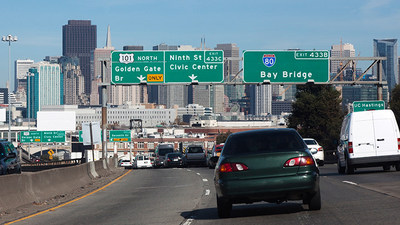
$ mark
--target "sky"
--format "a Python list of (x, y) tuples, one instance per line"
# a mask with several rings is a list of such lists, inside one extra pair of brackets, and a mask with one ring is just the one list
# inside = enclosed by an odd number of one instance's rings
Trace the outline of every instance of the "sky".
[[(97, 48), (105, 47), (107, 28), (110, 24), (112, 46), (119, 51), (126, 45), (143, 45), (145, 50), (152, 50), (153, 46), (163, 43), (170, 45), (191, 45), (199, 48), (204, 37), (208, 48), (215, 48), (217, 44), (228, 43), (236, 43), (241, 52), (245, 50), (283, 50), (297, 48), (305, 50), (330, 50), (331, 46), (341, 42), (353, 44), (356, 51), (356, 56), (373, 57), (373, 39), (400, 38), (400, 0), (337, 0), (333, 1), (313, 0), (153, 0), (70, 0), (66, 1), (28, 0), (4, 1), (1, 7), (0, 36), (15, 35), (19, 41), (11, 43), (11, 60), (12, 88), (14, 76), (14, 61), (18, 59), (31, 59), (36, 62), (41, 61), (47, 56), (62, 56), (62, 26), (68, 24), (68, 20), (91, 20), (92, 25), (97, 25)], [(0, 46), (0, 88), (5, 88), (9, 73), (9, 42), (3, 42)]]

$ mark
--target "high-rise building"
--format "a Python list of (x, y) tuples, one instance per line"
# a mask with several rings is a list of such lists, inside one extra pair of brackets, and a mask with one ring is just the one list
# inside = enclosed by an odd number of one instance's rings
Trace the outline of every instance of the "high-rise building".
[(72, 57), (62, 57), (58, 60), (61, 67), (61, 71), (63, 75), (64, 93), (64, 105), (89, 105), (89, 100), (84, 92), (84, 77), (82, 76), (79, 64), (79, 59), (76, 57), (70, 58)]
[[(232, 59), (225, 61), (224, 66), (224, 81), (228, 82), (231, 81), (241, 81), (243, 80), (241, 76), (242, 75), (237, 75), (239, 71), (239, 47), (234, 43), (231, 43), (227, 44), (217, 44), (216, 48), (214, 49), (219, 50), (223, 50), (224, 52), (224, 57)], [(224, 86), (224, 92), (231, 102), (235, 100), (237, 100), (241, 99), (244, 95), (244, 86), (242, 85), (226, 85), (228, 86)]]
[(126, 51), (143, 51), (144, 49), (144, 47), (142, 46), (131, 45), (127, 46), (123, 46), (123, 50)]
[[(398, 58), (397, 49), (398, 48), (397, 39), (373, 39), (374, 47), (374, 57), (387, 57), (387, 60), (382, 60), (383, 74), (383, 79), (387, 80), (389, 92), (391, 92), (395, 85), (399, 83)], [(375, 66), (373, 72), (376, 77), (378, 71), (377, 66)]]
[(250, 93), (250, 99), (251, 103), (250, 114), (259, 116), (263, 115), (267, 115), (272, 113), (272, 89), (271, 85), (249, 85)]
[(52, 64), (48, 62), (40, 62), (33, 64), (30, 70), (28, 71), (34, 75), (30, 79), (29, 85), (30, 95), (30, 114), (33, 118), (37, 118), (37, 112), (41, 110), (43, 106), (48, 105), (63, 105), (63, 76), (60, 70), (60, 64)]
[[(331, 53), (331, 58), (348, 57), (355, 57), (355, 50), (353, 45), (348, 43), (344, 43), (346, 44), (332, 45), (331, 48), (330, 55)], [(332, 60), (330, 62), (330, 72), (332, 75), (336, 75), (341, 68), (341, 67), (345, 65), (346, 61), (342, 61)], [(352, 64), (350, 64), (349, 63), (348, 68), (352, 68)]]
[(27, 75), (29, 71), (29, 69), (35, 61), (28, 59), (25, 60), (16, 60), (15, 63), (15, 80), (14, 84), (15, 91), (22, 91), (26, 92), (27, 88)]
[(97, 46), (97, 25), (92, 25), (90, 20), (69, 20), (67, 25), (63, 25), (63, 56), (72, 57), (78, 57), (79, 59), (80, 66), (85, 82), (85, 93), (90, 95), (91, 91), (91, 81), (92, 79), (90, 69), (90, 65), (91, 53)]

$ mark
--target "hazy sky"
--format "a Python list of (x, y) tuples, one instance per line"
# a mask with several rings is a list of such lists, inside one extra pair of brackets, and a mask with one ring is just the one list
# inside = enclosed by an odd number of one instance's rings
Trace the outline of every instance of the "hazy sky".
[[(340, 42), (353, 44), (356, 50), (356, 55), (365, 56), (373, 56), (373, 39), (400, 38), (400, 0), (337, 0), (333, 1), (317, 0), (189, 0), (70, 0), (66, 1), (26, 0), (17, 1), (3, 1), (1, 7), (0, 36), (5, 36), (9, 34), (18, 36), (18, 41), (11, 44), (12, 76), (14, 80), (14, 60), (19, 59), (32, 59), (36, 62), (42, 60), (46, 56), (60, 56), (62, 52), (62, 26), (68, 23), (68, 20), (91, 20), (93, 25), (97, 25), (97, 47), (104, 47), (108, 25), (110, 25), (112, 45), (119, 51), (125, 45), (143, 45), (146, 50), (151, 50), (152, 46), (162, 43), (170, 45), (189, 45), (200, 47), (201, 38), (205, 37), (207, 47), (215, 48), (217, 43), (236, 43), (241, 50), (283, 50), (291, 48), (329, 50), (332, 45)], [(3, 42), (0, 46), (0, 87), (5, 87), (8, 79), (8, 43)]]

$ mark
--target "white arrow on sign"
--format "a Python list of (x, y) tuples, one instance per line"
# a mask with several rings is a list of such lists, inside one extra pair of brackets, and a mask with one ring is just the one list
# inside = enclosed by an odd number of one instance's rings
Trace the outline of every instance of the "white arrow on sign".
[(145, 77), (142, 76), (144, 75), (140, 75), (140, 77), (136, 77), (140, 80), (140, 82), (144, 81)]
[(198, 82), (198, 81), (194, 79), (198, 77), (193, 74), (190, 76), (189, 77), (192, 81), (193, 82)]

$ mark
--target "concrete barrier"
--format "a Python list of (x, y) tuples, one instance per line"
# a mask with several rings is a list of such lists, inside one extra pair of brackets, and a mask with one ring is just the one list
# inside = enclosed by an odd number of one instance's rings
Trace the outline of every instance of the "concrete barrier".
[(0, 176), (0, 182), (1, 186), (0, 191), (0, 211), (3, 211), (25, 205), (43, 201), (47, 199), (68, 193), (76, 189), (78, 189), (92, 182), (92, 181), (100, 176), (107, 176), (115, 173), (115, 168), (111, 170), (106, 165), (105, 160), (102, 160), (69, 167), (52, 169), (48, 170), (31, 173), (13, 174)]

